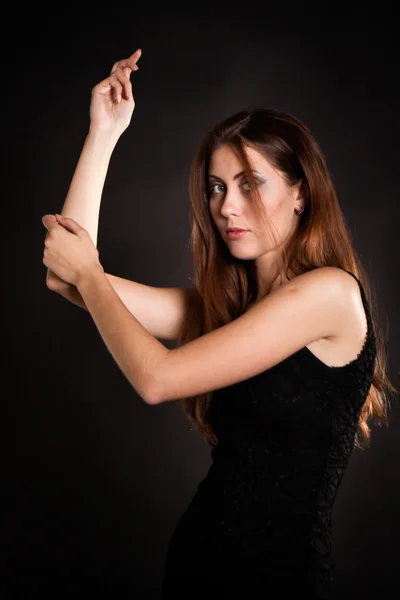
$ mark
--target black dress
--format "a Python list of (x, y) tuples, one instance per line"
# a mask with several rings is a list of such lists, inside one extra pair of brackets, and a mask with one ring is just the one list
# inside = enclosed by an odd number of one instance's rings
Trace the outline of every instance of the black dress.
[(302, 598), (327, 600), (335, 597), (334, 567), (331, 556), (331, 518), (334, 501), (353, 448), (358, 418), (371, 384), (376, 359), (376, 341), (365, 293), (359, 280), (353, 275), (358, 281), (368, 324), (368, 330), (363, 347), (356, 359), (341, 367), (329, 367), (305, 347), (273, 367), (249, 379), (213, 392), (209, 416), (219, 442), (211, 450), (212, 464), (178, 523), (168, 546), (161, 599), (200, 598), (277, 599)]

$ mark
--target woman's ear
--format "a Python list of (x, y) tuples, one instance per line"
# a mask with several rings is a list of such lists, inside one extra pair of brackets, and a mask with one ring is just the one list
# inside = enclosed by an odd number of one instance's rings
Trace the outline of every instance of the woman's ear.
[(308, 183), (304, 180), (302, 180), (299, 186), (297, 200), (302, 200), (303, 202), (304, 207), (308, 204), (310, 191), (309, 192), (309, 187)]

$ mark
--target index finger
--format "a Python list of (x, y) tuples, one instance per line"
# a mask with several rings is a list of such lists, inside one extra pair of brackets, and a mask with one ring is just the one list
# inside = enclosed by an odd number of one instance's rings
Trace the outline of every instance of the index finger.
[(112, 68), (111, 73), (114, 73), (116, 69), (128, 68), (132, 71), (133, 70), (137, 70), (138, 68), (136, 64), (140, 57), (142, 52), (143, 51), (139, 48), (131, 55), (128, 58), (115, 62)]

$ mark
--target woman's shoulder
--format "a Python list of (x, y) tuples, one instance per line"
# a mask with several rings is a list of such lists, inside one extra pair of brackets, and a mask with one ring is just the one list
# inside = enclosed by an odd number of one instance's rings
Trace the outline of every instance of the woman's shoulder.
[(334, 292), (337, 291), (340, 295), (342, 294), (354, 296), (354, 294), (360, 296), (362, 286), (356, 276), (342, 268), (334, 266), (321, 266), (319, 267), (314, 267), (309, 270), (297, 275), (281, 285), (294, 287), (299, 286), (316, 286), (314, 284), (326, 286)]
[(315, 286), (315, 282), (324, 286), (331, 290), (337, 299), (339, 304), (345, 308), (344, 314), (349, 315), (351, 320), (355, 319), (361, 329), (365, 328), (366, 314), (369, 318), (370, 311), (363, 287), (358, 277), (351, 272), (343, 268), (334, 266), (315, 267), (297, 276), (288, 283), (294, 282), (298, 285), (310, 286)]

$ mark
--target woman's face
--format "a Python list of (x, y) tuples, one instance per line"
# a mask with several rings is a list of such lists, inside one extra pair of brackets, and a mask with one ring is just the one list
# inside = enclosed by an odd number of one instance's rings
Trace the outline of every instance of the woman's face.
[[(255, 259), (267, 253), (275, 248), (275, 243), (264, 224), (259, 220), (254, 208), (248, 191), (250, 186), (246, 180), (243, 167), (233, 150), (227, 145), (223, 145), (214, 151), (211, 156), (208, 178), (209, 192), (209, 208), (214, 221), (223, 239), (234, 256), (241, 259)], [(289, 189), (285, 183), (282, 174), (273, 168), (263, 155), (251, 147), (247, 147), (246, 150), (260, 194), (262, 202), (272, 223), (278, 244), (284, 241), (297, 225), (299, 218), (294, 209), (303, 204), (302, 200), (299, 194), (299, 186)], [(230, 238), (225, 230), (229, 227), (239, 227), (248, 231), (244, 235), (236, 239)]]

